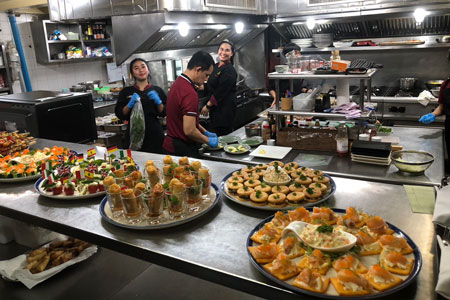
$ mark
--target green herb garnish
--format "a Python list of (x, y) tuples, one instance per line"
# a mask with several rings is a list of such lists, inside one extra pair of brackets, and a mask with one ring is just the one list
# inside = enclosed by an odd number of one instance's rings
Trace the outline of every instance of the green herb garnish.
[(333, 227), (329, 225), (323, 225), (319, 226), (316, 230), (320, 233), (332, 233), (333, 231)]
[(256, 197), (259, 198), (260, 198), (262, 193), (259, 189), (256, 193)]

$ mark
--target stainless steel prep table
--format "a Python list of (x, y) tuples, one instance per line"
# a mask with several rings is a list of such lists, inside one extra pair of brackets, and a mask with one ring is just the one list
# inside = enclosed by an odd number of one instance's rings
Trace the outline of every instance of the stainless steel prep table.
[[(424, 175), (406, 175), (398, 171), (393, 163), (389, 166), (381, 166), (356, 162), (352, 162), (350, 156), (343, 157), (339, 157), (334, 153), (317, 152), (296, 150), (291, 150), (281, 161), (288, 162), (294, 161), (303, 166), (312, 167), (322, 170), (331, 175), (350, 178), (399, 184), (426, 185), (427, 186), (441, 186), (443, 178), (445, 177), (444, 166), (444, 137), (442, 129), (418, 127), (394, 127), (392, 135), (400, 138), (400, 142), (404, 150), (421, 150), (431, 153), (434, 157), (434, 162)], [(203, 157), (207, 159), (230, 162), (249, 164), (267, 163), (274, 160), (250, 156), (249, 153), (236, 155), (230, 154), (223, 151), (207, 151), (201, 148), (200, 152)], [(229, 134), (246, 138), (244, 126)]]
[[(103, 221), (98, 211), (100, 198), (77, 201), (61, 201), (45, 198), (33, 191), (33, 183), (11, 184), (0, 184), (0, 214), (82, 239), (110, 249), (207, 280), (265, 298), (278, 299), (298, 299), (299, 296), (278, 286), (267, 279), (252, 266), (245, 247), (248, 234), (255, 226), (272, 213), (244, 207), (228, 200), (222, 196), (218, 205), (206, 215), (189, 223), (169, 229), (154, 231), (135, 231), (117, 227)], [(337, 186), (336, 194), (326, 203), (331, 207), (344, 208), (353, 205), (369, 213), (380, 216), (403, 230), (411, 237), (421, 250), (424, 264), (417, 280), (400, 292), (385, 299), (435, 299), (433, 256), (431, 251), (434, 232), (430, 214), (412, 214), (403, 186), (340, 178), (334, 178)], [(214, 183), (218, 186), (224, 176), (243, 165), (209, 161), (201, 161), (211, 169)], [(43, 140), (39, 140), (37, 147), (64, 145), (76, 151), (86, 151), (89, 146)], [(162, 160), (163, 155), (133, 152), (133, 157), (141, 167), (147, 159)], [(302, 295), (302, 299), (309, 298)]]

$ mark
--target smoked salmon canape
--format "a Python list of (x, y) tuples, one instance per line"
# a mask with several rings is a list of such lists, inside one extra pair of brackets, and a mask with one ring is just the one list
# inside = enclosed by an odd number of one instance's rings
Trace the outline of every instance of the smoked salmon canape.
[(279, 244), (282, 252), (288, 256), (288, 258), (295, 258), (301, 256), (305, 253), (305, 249), (302, 246), (302, 244), (298, 237), (294, 233), (290, 232), (284, 236), (281, 240)]
[(269, 222), (273, 224), (273, 225), (280, 233), (282, 232), (284, 228), (288, 226), (290, 222), (289, 218), (287, 215), (280, 211), (277, 211), (271, 221)]
[(310, 212), (303, 207), (300, 207), (293, 210), (288, 211), (288, 215), (291, 222), (294, 221), (301, 221), (309, 223), (311, 222), (311, 219)]
[(388, 270), (390, 272), (395, 274), (404, 275), (408, 275), (411, 273), (414, 263), (414, 259), (405, 257), (402, 253), (393, 251), (386, 250), (384, 249), (380, 255), (380, 262), (381, 266)]
[(357, 273), (347, 269), (343, 269), (338, 272), (336, 277), (330, 278), (331, 282), (336, 290), (340, 296), (360, 296), (367, 295), (372, 293), (372, 287), (368, 280), (361, 275), (357, 274)]
[(391, 229), (390, 229), (384, 220), (378, 216), (373, 216), (375, 217), (371, 217), (366, 220), (366, 225), (368, 229), (368, 233), (376, 237), (377, 238), (382, 235), (388, 234), (392, 234), (395, 232)]
[(277, 257), (280, 252), (280, 246), (274, 243), (266, 243), (268, 244), (264, 244), (257, 246), (252, 246), (248, 247), (249, 252), (258, 263), (264, 263), (264, 264), (272, 262)]
[(379, 291), (384, 291), (389, 289), (401, 283), (402, 279), (392, 274), (378, 264), (375, 264), (370, 267), (368, 271), (364, 276), (375, 289)]
[(346, 209), (346, 214), (345, 214), (338, 218), (338, 220), (337, 224), (340, 225), (345, 226), (351, 229), (355, 229), (360, 228), (365, 225), (366, 221), (369, 217), (366, 213), (359, 211), (353, 207), (350, 207)]
[(280, 253), (273, 262), (269, 263), (270, 264), (263, 265), (264, 269), (279, 279), (283, 281), (295, 276), (299, 273), (299, 269), (294, 261), (290, 260), (286, 254)]
[(305, 269), (294, 279), (293, 285), (299, 288), (310, 291), (320, 293), (324, 293), (328, 288), (329, 283), (329, 279), (322, 276), (317, 272), (309, 269)]
[(323, 224), (332, 225), (336, 224), (337, 220), (337, 216), (330, 208), (324, 207), (314, 207), (311, 216), (311, 223), (316, 224)]
[(317, 271), (319, 274), (324, 275), (326, 274), (331, 264), (331, 260), (330, 257), (324, 255), (322, 251), (315, 249), (311, 254), (307, 255), (304, 256), (300, 261), (298, 265), (300, 269), (309, 269)]
[(354, 256), (350, 254), (348, 254), (340, 257), (336, 260), (334, 261), (332, 265), (334, 269), (338, 272), (343, 269), (348, 269), (355, 272), (359, 274), (362, 274), (367, 272), (367, 268), (359, 261), (359, 259)]
[(379, 239), (378, 241), (383, 249), (386, 249), (390, 251), (400, 252), (403, 254), (408, 254), (413, 252), (413, 250), (409, 244), (407, 242), (405, 238), (401, 237), (396, 237), (392, 235), (382, 235)]
[(382, 248), (376, 238), (373, 237), (364, 231), (359, 231), (355, 233), (352, 233), (357, 237), (357, 241), (356, 243), (359, 247), (360, 245), (361, 250), (359, 254), (360, 256), (364, 256), (380, 254), (382, 249)]
[(269, 222), (264, 225), (261, 229), (256, 232), (251, 236), (251, 240), (258, 243), (262, 244), (267, 243), (276, 243), (280, 240), (281, 236), (281, 235), (280, 231), (275, 228), (273, 224)]

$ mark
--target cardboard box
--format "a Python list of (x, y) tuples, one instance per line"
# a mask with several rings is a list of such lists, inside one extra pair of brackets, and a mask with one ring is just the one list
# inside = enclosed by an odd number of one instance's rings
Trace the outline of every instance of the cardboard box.
[(336, 70), (340, 72), (345, 72), (351, 63), (351, 61), (339, 60), (333, 60), (332, 63), (331, 68), (332, 70)]
[(288, 146), (298, 150), (308, 150), (319, 151), (336, 152), (336, 141), (335, 139), (337, 131), (336, 129), (323, 128), (310, 128), (289, 127), (280, 129), (277, 133), (277, 146)]

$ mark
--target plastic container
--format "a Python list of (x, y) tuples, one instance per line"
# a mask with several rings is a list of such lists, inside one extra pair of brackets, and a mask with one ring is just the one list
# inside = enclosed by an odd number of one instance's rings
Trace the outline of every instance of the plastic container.
[(340, 121), (338, 126), (337, 129), (336, 140), (337, 152), (338, 156), (344, 156), (348, 155), (348, 129), (345, 123), (347, 122), (343, 121)]
[(293, 110), (298, 111), (312, 111), (314, 107), (315, 98), (318, 93), (320, 92), (321, 88), (320, 86), (314, 89), (311, 93), (303, 93), (298, 95), (293, 98)]
[(362, 133), (364, 134), (359, 134), (359, 140), (364, 141), (369, 141), (370, 139), (370, 135), (366, 133)]
[(262, 126), (262, 137), (264, 142), (266, 142), (269, 138), (270, 140), (271, 132), (270, 125), (268, 121), (263, 121)]

